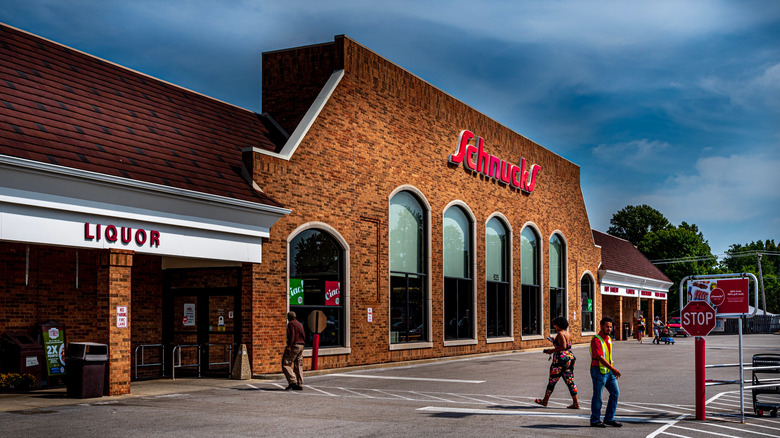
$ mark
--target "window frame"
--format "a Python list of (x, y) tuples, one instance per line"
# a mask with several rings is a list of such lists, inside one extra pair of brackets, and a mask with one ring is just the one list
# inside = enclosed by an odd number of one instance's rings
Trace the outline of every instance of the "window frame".
[[(568, 244), (562, 232), (556, 229), (550, 236), (548, 240), (548, 264), (552, 253), (552, 241), (556, 236), (560, 242), (561, 247), (560, 260), (560, 287), (553, 288), (551, 280), (548, 275), (549, 289), (549, 295), (548, 299), (550, 307), (550, 318), (549, 325), (550, 333), (557, 333), (552, 325), (552, 307), (553, 291), (562, 291), (562, 304), (563, 302), (562, 316), (568, 320), (568, 258)], [(549, 264), (549, 275), (553, 275), (551, 263)]]
[[(388, 269), (387, 273), (388, 285), (388, 316), (392, 311), (392, 274), (418, 274), (423, 276), (424, 294), (424, 307), (426, 340), (416, 342), (392, 343), (392, 328), (388, 317), (387, 340), (389, 351), (432, 348), (432, 321), (431, 272), (431, 205), (420, 190), (411, 185), (401, 185), (395, 189), (388, 195), (387, 212), (388, 224), (387, 241)], [(392, 199), (401, 192), (407, 192), (415, 198), (423, 211), (423, 267), (424, 273), (407, 273), (390, 270), (391, 233), (389, 220), (391, 212)]]
[[(521, 255), (520, 276), (521, 289), (520, 306), (520, 310), (521, 318), (520, 322), (521, 328), (520, 332), (521, 336), (521, 340), (535, 340), (544, 338), (544, 330), (545, 324), (544, 311), (544, 267), (542, 262), (542, 258), (544, 253), (543, 248), (542, 235), (536, 225), (532, 222), (528, 222), (523, 225), (520, 234), (521, 243), (520, 246)], [(524, 283), (522, 267), (522, 252), (523, 248), (522, 243), (523, 233), (526, 229), (530, 229), (536, 239), (537, 243), (535, 259), (537, 270), (536, 274), (538, 285)], [(537, 304), (535, 310), (539, 320), (536, 329), (538, 333), (526, 334), (522, 333), (522, 326), (524, 325), (523, 316), (525, 303), (523, 297), (525, 293), (524, 287), (531, 287), (536, 288), (536, 296)]]
[[(486, 343), (491, 343), (510, 342), (514, 341), (514, 295), (513, 282), (514, 278), (513, 271), (513, 231), (509, 221), (502, 213), (496, 212), (489, 216), (485, 222), (485, 299), (486, 303), (485, 312), (485, 329)], [(508, 318), (507, 324), (508, 328), (508, 336), (487, 336), (489, 319), (487, 314), (488, 308), (488, 287), (491, 282), (487, 277), (487, 262), (488, 258), (487, 237), (488, 224), (494, 219), (503, 226), (506, 236), (507, 243), (505, 251), (505, 263), (506, 281), (501, 284), (506, 283), (508, 288), (507, 306)]]
[(590, 292), (592, 301), (593, 309), (590, 313), (592, 314), (591, 323), (592, 327), (591, 330), (585, 330), (583, 326), (584, 318), (583, 319), (582, 302), (579, 307), (580, 315), (580, 324), (581, 336), (587, 334), (591, 335), (596, 334), (595, 324), (596, 320), (595, 316), (596, 314), (596, 285), (595, 278), (590, 271), (586, 271), (580, 278), (579, 287), (580, 293), (580, 297), (582, 300), (582, 282), (587, 278), (590, 284)]
[[(476, 298), (477, 293), (476, 286), (476, 256), (475, 252), (476, 246), (476, 219), (470, 207), (464, 202), (459, 200), (455, 200), (446, 205), (442, 211), (441, 215), (442, 221), (442, 233), (441, 231), (442, 242), (442, 338), (444, 346), (472, 345), (477, 344), (478, 339), (478, 335), (477, 331), (479, 315)], [(469, 290), (471, 301), (471, 338), (451, 339), (446, 339), (446, 327), (447, 321), (445, 316), (446, 308), (446, 297), (445, 284), (447, 279), (464, 280), (460, 278), (444, 276), (445, 259), (443, 247), (444, 237), (444, 215), (448, 212), (450, 208), (460, 208), (468, 221), (469, 231), (469, 258), (468, 263), (471, 277)]]
[[(341, 292), (343, 296), (343, 338), (343, 346), (328, 347), (324, 347), (319, 350), (319, 356), (351, 354), (351, 338), (350, 333), (351, 329), (350, 318), (350, 248), (348, 243), (338, 231), (333, 227), (323, 222), (312, 221), (299, 226), (288, 235), (286, 243), (286, 255), (287, 259), (286, 268), (286, 280), (285, 291), (287, 312), (290, 310), (289, 298), (287, 294), (289, 293), (291, 250), (291, 242), (300, 234), (305, 231), (315, 229), (329, 234), (340, 248), (342, 259), (341, 267), (343, 279), (341, 282)], [(312, 349), (308, 347), (304, 349), (304, 357), (312, 357)]]

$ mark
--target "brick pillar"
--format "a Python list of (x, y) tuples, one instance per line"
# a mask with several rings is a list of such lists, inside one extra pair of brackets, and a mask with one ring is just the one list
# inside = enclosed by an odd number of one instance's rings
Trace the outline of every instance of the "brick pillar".
[(661, 306), (661, 315), (660, 315), (662, 319), (665, 323), (668, 323), (668, 300), (663, 300)]
[(242, 288), (242, 300), (241, 311), (242, 325), (241, 342), (246, 345), (250, 364), (253, 371), (258, 369), (258, 364), (254, 362), (255, 359), (262, 347), (260, 340), (261, 336), (261, 320), (259, 316), (261, 311), (261, 298), (262, 274), (260, 268), (260, 264), (247, 263), (243, 263), (241, 276)]
[(613, 332), (615, 340), (624, 340), (623, 337), (622, 327), (623, 325), (623, 302), (624, 296), (617, 296), (617, 304), (618, 314), (614, 317), (615, 319), (613, 323)]
[[(134, 251), (111, 249), (100, 252), (100, 265), (98, 270), (97, 293), (97, 315), (95, 315), (101, 326), (106, 328), (105, 332), (96, 334), (101, 337), (100, 341), (109, 345), (109, 356), (106, 368), (106, 380), (104, 386), (104, 395), (118, 395), (130, 393), (131, 363), (131, 273)], [(127, 327), (117, 328), (117, 306), (127, 306)]]

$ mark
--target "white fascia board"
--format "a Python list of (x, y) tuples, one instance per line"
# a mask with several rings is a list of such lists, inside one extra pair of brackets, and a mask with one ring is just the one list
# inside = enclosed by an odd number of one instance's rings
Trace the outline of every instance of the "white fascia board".
[(243, 149), (289, 161), (309, 130), (340, 82), (344, 75), (344, 69), (334, 71), (294, 131), (289, 137), (279, 153), (267, 151), (262, 149), (253, 147)]
[(271, 226), (280, 218), (292, 211), (287, 209), (189, 190), (176, 188), (92, 172), (0, 155), (0, 200), (4, 202), (106, 216), (118, 216), (130, 219), (163, 223), (178, 226), (267, 237)]
[(616, 271), (606, 270), (598, 270), (601, 286), (613, 286), (641, 290), (646, 290), (656, 292), (668, 292), (673, 283)]

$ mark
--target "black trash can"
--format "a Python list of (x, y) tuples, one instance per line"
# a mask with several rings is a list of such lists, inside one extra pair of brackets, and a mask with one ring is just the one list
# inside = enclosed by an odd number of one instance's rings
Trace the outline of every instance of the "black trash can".
[(623, 340), (627, 340), (630, 339), (631, 335), (631, 331), (630, 324), (628, 323), (624, 323), (623, 326)]
[(108, 348), (107, 344), (91, 343), (78, 343), (70, 342), (65, 352), (67, 397), (76, 398), (89, 398), (102, 397), (105, 375), (105, 369), (108, 358)]

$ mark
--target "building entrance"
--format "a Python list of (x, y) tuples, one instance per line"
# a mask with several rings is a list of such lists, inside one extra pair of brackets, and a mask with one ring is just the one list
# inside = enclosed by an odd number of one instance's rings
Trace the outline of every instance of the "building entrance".
[(240, 342), (241, 324), (240, 299), (240, 288), (227, 287), (225, 288), (185, 289), (166, 290), (164, 294), (163, 311), (163, 340), (172, 356), (166, 361), (171, 369), (172, 375), (213, 374), (229, 374), (235, 346)]

